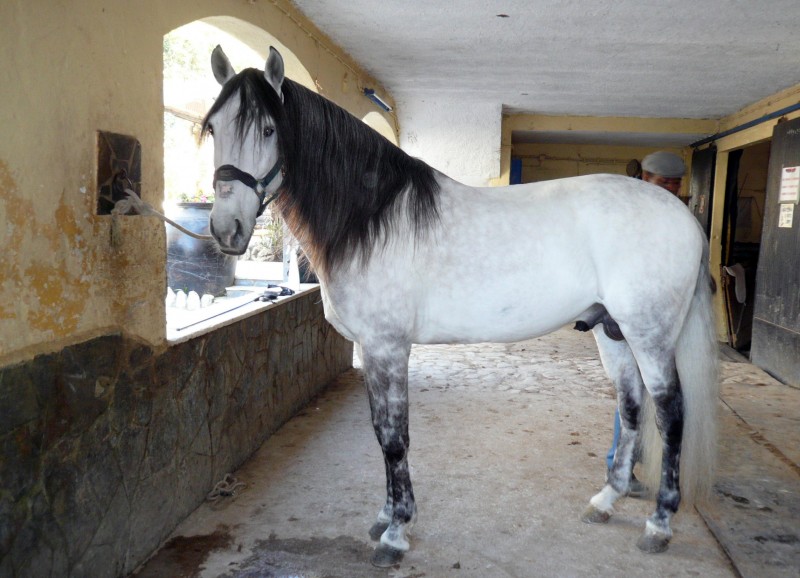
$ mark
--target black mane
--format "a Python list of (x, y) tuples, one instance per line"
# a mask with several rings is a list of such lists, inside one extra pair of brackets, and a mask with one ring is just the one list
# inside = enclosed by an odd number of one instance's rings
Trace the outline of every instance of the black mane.
[(286, 172), (281, 194), (276, 202), (293, 231), (301, 233), (301, 241), (313, 264), (323, 271), (329, 271), (349, 258), (358, 257), (365, 263), (376, 243), (386, 242), (393, 230), (404, 206), (417, 239), (438, 220), (438, 183), (433, 169), (423, 162), (408, 155), (361, 121), (333, 103), (289, 79), (283, 82), (283, 103), (265, 79), (263, 71), (247, 69), (228, 81), (207, 116), (203, 128), (208, 131), (208, 118), (235, 94), (239, 93), (240, 105), (236, 129), (241, 136), (253, 121), (260, 130), (270, 117), (275, 124), (279, 148)]

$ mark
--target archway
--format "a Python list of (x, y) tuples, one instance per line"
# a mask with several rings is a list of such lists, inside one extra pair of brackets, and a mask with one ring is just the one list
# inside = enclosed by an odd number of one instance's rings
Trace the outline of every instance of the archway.
[[(207, 233), (208, 214), (214, 201), (213, 178), (213, 140), (200, 138), (202, 120), (221, 89), (211, 72), (210, 55), (217, 45), (221, 45), (236, 71), (251, 67), (263, 67), (271, 46), (277, 48), (283, 56), (286, 76), (312, 90), (317, 91), (314, 80), (292, 51), (264, 30), (237, 18), (218, 16), (192, 22), (170, 31), (163, 39), (164, 101), (164, 210), (171, 217), (199, 233)], [(197, 241), (168, 229), (167, 268), (169, 290), (167, 297), (167, 324), (175, 306), (191, 308), (191, 290), (201, 296), (207, 292), (216, 297), (231, 296), (226, 288), (235, 284), (237, 279), (280, 282), (286, 279), (283, 255), (286, 236), (282, 220), (268, 210), (260, 217), (246, 254), (240, 259), (223, 256), (211, 242)], [(200, 299), (200, 308), (212, 301)]]
[(174, 202), (191, 199), (212, 199), (213, 152), (210, 142), (199, 142), (200, 123), (219, 91), (219, 86), (210, 71), (210, 53), (217, 44), (222, 46), (236, 70), (256, 66), (266, 60), (270, 46), (276, 47), (283, 56), (287, 77), (316, 91), (312, 77), (293, 52), (267, 32), (247, 22), (235, 18), (220, 16), (192, 22), (171, 31), (164, 36), (164, 76), (165, 140), (164, 144), (165, 188), (165, 200)]
[(363, 122), (375, 130), (394, 144), (399, 147), (396, 133), (386, 119), (379, 112), (369, 112), (362, 120)]

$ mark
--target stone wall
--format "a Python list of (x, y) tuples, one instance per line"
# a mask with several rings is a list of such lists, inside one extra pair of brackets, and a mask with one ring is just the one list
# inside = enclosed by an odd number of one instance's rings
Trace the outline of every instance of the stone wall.
[(265, 439), (322, 389), (327, 382), (352, 365), (352, 346), (324, 320), (318, 289), (193, 340), (170, 347), (161, 353), (117, 335), (104, 336), (0, 370), (0, 576), (123, 576), (135, 569), (188, 513), (198, 506), (217, 481), (241, 464)]

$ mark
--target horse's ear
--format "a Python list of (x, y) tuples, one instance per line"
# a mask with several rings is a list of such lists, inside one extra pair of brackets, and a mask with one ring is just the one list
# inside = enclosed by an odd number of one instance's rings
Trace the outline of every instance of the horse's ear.
[(274, 47), (270, 47), (270, 52), (265, 67), (265, 78), (279, 96), (283, 99), (282, 86), (284, 79), (284, 65), (282, 57), (278, 51)]
[(211, 57), (212, 70), (215, 77), (219, 84), (223, 85), (236, 74), (228, 58), (219, 44), (213, 51)]

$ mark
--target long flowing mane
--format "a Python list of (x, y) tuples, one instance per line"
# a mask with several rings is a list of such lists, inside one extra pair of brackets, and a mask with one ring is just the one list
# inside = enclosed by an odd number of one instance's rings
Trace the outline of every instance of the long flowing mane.
[(286, 174), (277, 203), (291, 229), (298, 235), (312, 262), (318, 270), (329, 271), (347, 259), (357, 257), (365, 264), (376, 244), (386, 242), (402, 217), (404, 207), (416, 239), (425, 234), (438, 219), (438, 199), (439, 186), (434, 169), (420, 160), (411, 157), (361, 121), (330, 101), (288, 79), (283, 82), (283, 103), (264, 78), (263, 71), (248, 68), (228, 81), (204, 122), (204, 131), (208, 128), (207, 119), (235, 94), (239, 93), (240, 107), (237, 119), (237, 130), (240, 136), (252, 122), (260, 129), (271, 118), (275, 125)]

